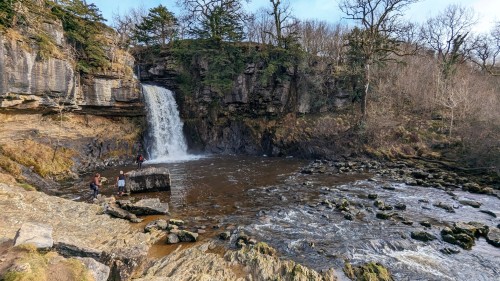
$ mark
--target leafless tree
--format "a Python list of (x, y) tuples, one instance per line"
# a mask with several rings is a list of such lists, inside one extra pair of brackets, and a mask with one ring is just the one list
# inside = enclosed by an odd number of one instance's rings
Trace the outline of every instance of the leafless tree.
[(438, 58), (442, 63), (445, 76), (449, 75), (457, 64), (463, 63), (467, 58), (471, 50), (470, 37), (471, 29), (476, 22), (475, 14), (473, 10), (459, 5), (449, 5), (444, 11), (433, 18), (430, 18), (423, 26), (421, 32), (422, 39), (426, 43), (428, 47), (435, 51)]
[(339, 24), (331, 24), (325, 21), (311, 20), (300, 22), (298, 30), (298, 40), (303, 49), (307, 52), (315, 56), (321, 56), (330, 58), (339, 64), (343, 62), (343, 58), (345, 54), (346, 44), (345, 36), (348, 32), (348, 28)]
[(398, 42), (395, 38), (395, 34), (399, 27), (398, 20), (406, 7), (413, 3), (418, 2), (418, 0), (345, 0), (340, 3), (340, 8), (347, 18), (357, 21), (361, 27), (355, 35), (351, 37), (352, 43), (350, 48), (355, 48), (360, 60), (362, 60), (363, 69), (364, 91), (361, 96), (361, 111), (365, 121), (367, 117), (367, 108), (368, 96), (370, 92), (372, 65), (379, 62), (387, 61), (391, 54), (397, 53), (398, 47)]
[(135, 46), (137, 42), (135, 42), (134, 37), (135, 28), (142, 23), (143, 19), (147, 15), (147, 11), (144, 6), (140, 6), (135, 8), (131, 8), (130, 10), (123, 14), (113, 14), (112, 21), (112, 25), (118, 34), (119, 41), (119, 45), (123, 48), (128, 48), (132, 46)]
[(247, 38), (250, 42), (254, 42), (262, 44), (273, 44), (273, 36), (271, 36), (273, 29), (273, 20), (271, 16), (266, 9), (262, 8), (250, 17), (250, 18), (246, 25), (246, 30)]
[(274, 32), (269, 34), (275, 38), (276, 43), (278, 46), (286, 48), (289, 43), (293, 42), (297, 38), (296, 34), (299, 21), (294, 17), (293, 17), (289, 2), (286, 0), (269, 0), (272, 6), (269, 14), (273, 17), (274, 25)]

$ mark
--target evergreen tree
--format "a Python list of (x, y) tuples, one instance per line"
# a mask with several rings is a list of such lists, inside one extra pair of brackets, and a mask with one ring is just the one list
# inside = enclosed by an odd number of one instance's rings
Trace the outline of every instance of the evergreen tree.
[(185, 18), (190, 34), (200, 38), (210, 38), (219, 40), (234, 41), (239, 41), (243, 39), (243, 24), (249, 16), (243, 11), (242, 0), (181, 0), (180, 3), (188, 14)]
[(147, 44), (145, 45), (154, 44), (160, 44), (164, 46), (173, 39), (176, 35), (178, 26), (176, 17), (165, 6), (159, 5), (160, 6), (150, 9), (148, 15), (144, 17), (142, 23), (136, 26), (136, 34), (135, 36), (138, 41)]
[(62, 0), (52, 4), (52, 13), (62, 21), (65, 32), (68, 38), (69, 43), (72, 44), (76, 52), (77, 62), (78, 69), (85, 73), (90, 73), (97, 69), (102, 69), (108, 67), (109, 61), (106, 55), (104, 45), (102, 38), (103, 33), (107, 28), (103, 22), (105, 21), (99, 9), (93, 4), (87, 4), (86, 1), (78, 0)]

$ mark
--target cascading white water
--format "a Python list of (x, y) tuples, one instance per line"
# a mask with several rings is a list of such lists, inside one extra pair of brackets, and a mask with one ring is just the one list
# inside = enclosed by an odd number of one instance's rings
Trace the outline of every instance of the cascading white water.
[(147, 85), (143, 85), (144, 93), (144, 98), (147, 108), (147, 112), (149, 140), (148, 151), (149, 157), (148, 162), (155, 163), (188, 160), (193, 159), (193, 155), (188, 155), (186, 142), (182, 130), (183, 124), (179, 116), (179, 112), (172, 91), (158, 86)]

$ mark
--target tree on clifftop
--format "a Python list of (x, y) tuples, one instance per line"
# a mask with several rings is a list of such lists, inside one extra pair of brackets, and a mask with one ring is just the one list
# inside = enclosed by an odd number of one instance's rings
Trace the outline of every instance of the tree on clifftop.
[(148, 14), (139, 25), (136, 26), (136, 37), (139, 42), (143, 42), (147, 45), (152, 44), (160, 44), (164, 46), (170, 41), (174, 38), (177, 32), (177, 20), (173, 13), (169, 11), (166, 7), (160, 5), (157, 7), (150, 9)]
[(187, 13), (184, 19), (188, 27), (189, 32), (193, 35), (202, 38), (210, 38), (219, 40), (236, 41), (242, 40), (244, 35), (243, 28), (243, 23), (247, 20), (248, 16), (243, 10), (242, 2), (247, 0), (179, 0), (178, 3)]
[(347, 18), (357, 21), (360, 25), (349, 38), (349, 44), (350, 48), (355, 48), (350, 51), (356, 54), (356, 65), (361, 66), (360, 77), (363, 80), (364, 88), (360, 95), (361, 105), (361, 111), (365, 121), (367, 117), (367, 112), (368, 96), (371, 90), (371, 80), (372, 66), (376, 64), (381, 64), (389, 60), (392, 54), (397, 54), (399, 42), (395, 39), (395, 34), (400, 27), (397, 22), (398, 18), (402, 15), (402, 11), (409, 5), (420, 0), (345, 0), (339, 5), (342, 12), (346, 14)]

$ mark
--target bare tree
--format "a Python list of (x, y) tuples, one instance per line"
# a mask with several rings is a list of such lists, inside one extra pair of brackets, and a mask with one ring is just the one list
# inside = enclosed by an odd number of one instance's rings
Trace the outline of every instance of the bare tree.
[(299, 21), (294, 17), (293, 17), (289, 2), (286, 0), (270, 0), (272, 7), (269, 13), (273, 18), (274, 24), (274, 32), (269, 34), (275, 37), (276, 44), (281, 47), (285, 48), (292, 42), (297, 38), (296, 34)]
[(422, 38), (429, 48), (435, 51), (438, 58), (442, 63), (445, 78), (453, 72), (454, 68), (457, 64), (463, 63), (468, 57), (472, 46), (469, 41), (472, 36), (469, 36), (471, 29), (476, 22), (474, 11), (459, 5), (449, 5), (444, 11), (433, 18), (430, 18), (422, 28), (421, 33)]
[(479, 66), (481, 70), (486, 72), (494, 76), (499, 76), (500, 72), (496, 65), (498, 60), (500, 56), (500, 21), (489, 34), (482, 34), (475, 37), (473, 41), (473, 46), (471, 52), (471, 60)]
[(137, 43), (134, 37), (136, 26), (140, 25), (145, 17), (147, 16), (147, 11), (144, 6), (140, 6), (135, 8), (131, 8), (130, 10), (123, 14), (113, 14), (112, 25), (118, 34), (119, 40), (119, 45), (123, 48), (127, 48), (137, 45)]
[(274, 36), (272, 36), (273, 32), (273, 20), (271, 16), (266, 9), (262, 8), (256, 11), (256, 13), (252, 15), (247, 23), (246, 28), (247, 38), (250, 42), (254, 42), (262, 44), (273, 44)]
[(342, 12), (346, 14), (347, 18), (357, 21), (361, 27), (350, 39), (351, 47), (356, 49), (355, 52), (360, 65), (363, 69), (362, 78), (364, 81), (364, 90), (360, 97), (361, 101), (361, 111), (365, 121), (367, 117), (367, 108), (368, 96), (370, 92), (372, 65), (380, 62), (387, 61), (391, 54), (397, 54), (398, 46), (398, 42), (395, 38), (395, 34), (399, 27), (398, 20), (407, 6), (419, 0), (343, 0), (340, 5)]

